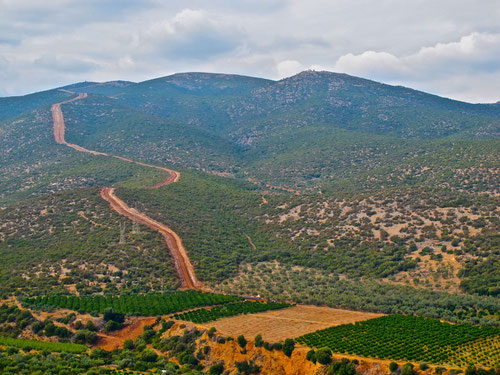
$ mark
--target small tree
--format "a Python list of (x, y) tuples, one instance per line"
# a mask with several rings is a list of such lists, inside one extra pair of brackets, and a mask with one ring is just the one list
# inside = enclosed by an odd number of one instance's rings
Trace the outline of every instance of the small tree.
[(142, 361), (149, 362), (155, 362), (157, 361), (158, 357), (157, 353), (153, 350), (149, 348), (147, 348), (141, 353), (140, 357)]
[(90, 331), (97, 331), (97, 327), (95, 325), (92, 320), (88, 320), (85, 326), (85, 330), (86, 329)]
[(126, 339), (124, 342), (123, 347), (124, 349), (133, 350), (135, 348), (134, 341), (131, 339)]
[(209, 369), (209, 375), (220, 375), (223, 373), (224, 369), (224, 362), (220, 362), (211, 366)]
[(262, 347), (264, 343), (264, 342), (261, 335), (259, 333), (255, 338), (255, 346), (258, 347)]
[(245, 361), (240, 362), (236, 362), (235, 364), (239, 372), (244, 375), (258, 374), (260, 371), (260, 367), (253, 362), (249, 362), (245, 360)]
[(216, 331), (216, 328), (215, 327), (211, 327), (208, 331), (208, 335), (211, 339), (213, 337)]
[(243, 335), (239, 335), (237, 339), (238, 343), (241, 348), (245, 348), (246, 344), (247, 346), (247, 341)]
[(306, 355), (306, 359), (314, 363), (315, 364), (317, 359), (316, 358), (316, 352), (312, 349), (308, 351)]
[(113, 308), (107, 308), (105, 311), (103, 318), (106, 321), (114, 321), (119, 323), (123, 323), (125, 319), (125, 315), (123, 313), (117, 312), (114, 311)]
[(425, 371), (428, 369), (429, 369), (429, 365), (425, 363), (421, 363), (419, 366), (420, 370)]
[(325, 365), (329, 364), (331, 362), (331, 358), (332, 354), (331, 350), (327, 348), (320, 348), (316, 353), (316, 359), (320, 364)]
[(413, 365), (410, 363), (408, 363), (404, 365), (401, 370), (401, 375), (413, 375), (414, 373), (413, 369)]
[(290, 357), (295, 347), (295, 341), (292, 339), (288, 339), (290, 338), (286, 339), (283, 345), (283, 352), (286, 356)]
[(397, 363), (395, 362), (391, 362), (389, 366), (389, 368), (391, 372), (395, 372), (399, 367)]

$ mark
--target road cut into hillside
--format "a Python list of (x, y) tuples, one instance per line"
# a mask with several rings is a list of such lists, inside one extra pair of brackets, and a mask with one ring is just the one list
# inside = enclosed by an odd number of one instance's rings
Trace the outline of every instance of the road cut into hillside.
[(150, 218), (144, 214), (129, 206), (115, 195), (115, 188), (103, 187), (100, 192), (101, 197), (110, 203), (111, 208), (116, 212), (150, 228), (159, 232), (163, 237), (166, 244), (169, 249), (174, 260), (175, 266), (184, 287), (191, 289), (197, 289), (200, 285), (195, 275), (194, 270), (179, 236), (167, 226), (157, 221)]
[[(175, 267), (182, 284), (182, 287), (190, 289), (200, 289), (201, 283), (197, 280), (194, 269), (180, 238), (174, 231), (167, 226), (130, 207), (115, 195), (115, 188), (105, 187), (100, 189), (100, 196), (108, 202), (114, 211), (126, 217), (132, 221), (145, 225), (161, 234), (170, 253), (174, 261)], [(81, 93), (76, 97), (69, 100), (58, 103), (52, 105), (51, 109), (53, 120), (53, 130), (56, 143), (64, 145), (80, 152), (88, 153), (93, 155), (110, 157), (127, 162), (164, 171), (167, 175), (165, 179), (153, 185), (145, 188), (153, 189), (173, 183), (178, 182), (180, 178), (180, 173), (170, 169), (137, 161), (120, 156), (113, 155), (88, 149), (75, 144), (69, 143), (65, 140), (65, 126), (64, 117), (60, 105), (87, 98), (87, 93)]]

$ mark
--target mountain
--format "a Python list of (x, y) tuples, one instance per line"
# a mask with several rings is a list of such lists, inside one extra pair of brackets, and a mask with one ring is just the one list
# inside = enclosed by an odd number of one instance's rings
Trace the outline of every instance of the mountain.
[[(455, 292), (465, 293), (470, 309), (463, 313), (448, 307), (451, 321), (497, 319), (484, 311), (494, 305), (499, 289), (498, 197), (500, 182), (500, 106), (492, 104), (470, 104), (338, 73), (307, 71), (279, 81), (225, 74), (182, 73), (137, 83), (123, 81), (79, 83), (23, 97), (0, 98), (0, 184), (1, 220), (6, 223), (0, 247), (5, 261), (0, 268), (0, 289), (6, 296), (12, 287), (37, 293), (66, 290), (58, 273), (50, 269), (71, 269), (74, 286), (81, 294), (102, 291), (90, 278), (88, 270), (111, 279), (105, 290), (142, 291), (177, 286), (172, 264), (157, 263), (159, 241), (150, 230), (139, 237), (130, 231), (126, 247), (118, 242), (123, 224), (98, 195), (100, 186), (113, 187), (120, 198), (158, 222), (167, 224), (182, 238), (199, 278), (212, 287), (232, 291), (239, 286), (250, 294), (265, 290), (269, 296), (313, 302), (323, 298), (311, 293), (311, 285), (296, 285), (287, 267), (299, 267), (321, 285), (321, 295), (327, 295), (333, 280), (345, 280), (374, 302), (372, 310), (382, 309), (384, 294), (410, 295), (416, 299), (404, 307), (412, 314), (421, 306), (427, 316), (439, 316), (431, 306), (431, 289), (452, 297)], [(67, 142), (89, 149), (181, 171), (179, 183), (154, 189), (143, 188), (157, 185), (165, 172), (141, 164), (125, 163), (120, 159), (82, 153), (54, 142), (51, 105), (76, 97), (77, 93), (88, 93), (86, 97), (61, 105)], [(240, 276), (244, 268), (263, 277), (276, 262), (283, 284), (260, 287)], [(136, 262), (144, 254), (155, 271), (154, 277)], [(127, 271), (127, 266), (134, 270), (122, 283), (114, 274)], [(84, 270), (77, 265), (83, 253), (89, 258)], [(352, 297), (345, 305), (358, 308)], [(294, 285), (302, 291), (296, 293), (287, 286)], [(120, 251), (129, 254), (118, 262)], [(43, 258), (49, 248), (50, 261)], [(103, 262), (111, 267), (103, 272)]]
[[(266, 184), (294, 189), (320, 189), (324, 191), (359, 191), (391, 186), (450, 186), (457, 189), (488, 190), (498, 182), (498, 138), (500, 131), (500, 109), (497, 105), (464, 103), (397, 86), (392, 86), (348, 75), (326, 72), (306, 71), (279, 81), (234, 75), (206, 73), (181, 73), (138, 83), (119, 81), (101, 83), (85, 82), (26, 96), (0, 99), (0, 112), (4, 150), (2, 165), (8, 170), (26, 154), (26, 146), (33, 152), (15, 169), (32, 171), (41, 160), (48, 162), (54, 150), (46, 127), (50, 127), (49, 104), (71, 97), (71, 92), (89, 94), (88, 99), (65, 105), (64, 111), (68, 124), (66, 136), (70, 141), (89, 148), (212, 173), (221, 173)], [(42, 147), (31, 143), (46, 138)], [(5, 179), (17, 179), (15, 172)], [(459, 174), (470, 178), (457, 178), (457, 169)], [(29, 142), (15, 143), (27, 138)]]

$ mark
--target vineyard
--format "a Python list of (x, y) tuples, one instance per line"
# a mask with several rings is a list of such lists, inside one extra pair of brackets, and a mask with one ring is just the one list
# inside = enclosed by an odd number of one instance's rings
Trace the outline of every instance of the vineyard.
[(33, 340), (29, 340), (0, 336), (0, 345), (6, 346), (10, 346), (20, 348), (26, 351), (33, 349), (42, 351), (72, 353), (79, 354), (87, 351), (88, 347), (84, 345), (69, 343), (52, 342)]
[(470, 363), (487, 367), (492, 367), (500, 362), (500, 329), (495, 327), (484, 327), (444, 323), (439, 320), (419, 317), (398, 315), (389, 315), (352, 324), (348, 324), (332, 327), (314, 332), (297, 338), (298, 342), (307, 346), (318, 348), (327, 347), (336, 353), (355, 355), (374, 358), (443, 364), (463, 367)]
[(240, 297), (191, 291), (176, 291), (176, 292), (157, 294), (142, 294), (115, 296), (105, 296), (99, 295), (78, 297), (76, 296), (53, 295), (26, 299), (24, 303), (28, 306), (39, 308), (50, 307), (64, 308), (82, 312), (95, 313), (104, 313), (107, 308), (111, 308), (115, 311), (130, 315), (141, 316), (146, 316), (165, 315), (197, 307), (217, 305), (240, 301)]
[(172, 316), (176, 319), (190, 321), (200, 324), (216, 320), (222, 318), (244, 314), (249, 314), (261, 312), (286, 308), (291, 306), (291, 304), (270, 302), (269, 303), (255, 302), (236, 302), (208, 309), (204, 308), (199, 309)]

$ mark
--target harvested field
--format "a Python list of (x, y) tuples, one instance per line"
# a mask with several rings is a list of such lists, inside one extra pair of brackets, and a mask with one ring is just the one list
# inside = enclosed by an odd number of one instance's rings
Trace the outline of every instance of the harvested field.
[(382, 316), (384, 314), (369, 313), (305, 305), (298, 305), (290, 308), (255, 314), (238, 316), (222, 319), (208, 324), (214, 327), (222, 334), (233, 337), (236, 337), (242, 334), (247, 338), (253, 339), (257, 334), (261, 334), (264, 340), (271, 342), (275, 342), (292, 337), (296, 337), (311, 332), (333, 326), (361, 321)]

